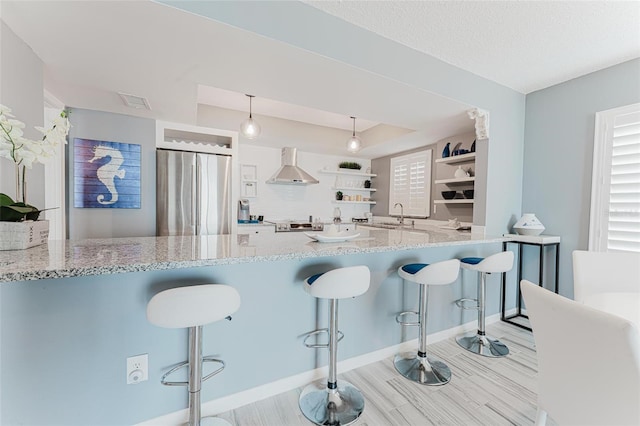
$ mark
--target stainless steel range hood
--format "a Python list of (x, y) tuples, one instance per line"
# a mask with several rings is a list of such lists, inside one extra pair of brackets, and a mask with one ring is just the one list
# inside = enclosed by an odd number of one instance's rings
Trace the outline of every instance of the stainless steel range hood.
[(282, 149), (281, 160), (282, 165), (280, 168), (266, 183), (275, 184), (283, 184), (300, 185), (315, 184), (319, 183), (319, 181), (297, 166), (297, 152), (296, 148), (286, 147)]

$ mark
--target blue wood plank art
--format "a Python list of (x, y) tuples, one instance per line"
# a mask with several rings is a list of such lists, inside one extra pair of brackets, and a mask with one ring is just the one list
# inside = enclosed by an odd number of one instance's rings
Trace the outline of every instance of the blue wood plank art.
[(74, 207), (85, 208), (141, 208), (141, 145), (74, 138)]

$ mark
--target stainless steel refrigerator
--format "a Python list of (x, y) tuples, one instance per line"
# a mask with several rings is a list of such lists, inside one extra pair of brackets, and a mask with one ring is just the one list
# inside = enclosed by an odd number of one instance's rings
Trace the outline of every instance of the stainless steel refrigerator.
[(157, 223), (156, 227), (158, 236), (177, 235), (210, 235), (231, 233), (231, 156), (157, 149), (156, 211)]

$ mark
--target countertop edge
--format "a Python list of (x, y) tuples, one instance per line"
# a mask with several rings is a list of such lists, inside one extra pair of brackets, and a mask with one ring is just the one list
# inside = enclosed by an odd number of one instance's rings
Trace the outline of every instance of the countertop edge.
[(482, 239), (432, 243), (410, 244), (398, 246), (388, 246), (363, 248), (357, 247), (344, 247), (338, 248), (334, 246), (308, 252), (296, 252), (279, 254), (236, 257), (228, 257), (212, 259), (152, 262), (146, 262), (126, 264), (118, 264), (99, 266), (41, 269), (13, 272), (0, 272), (0, 283), (66, 278), (152, 271), (223, 265), (275, 261), (281, 261), (333, 256), (400, 251), (428, 248), (495, 243), (502, 242), (509, 239), (504, 237), (490, 237)]

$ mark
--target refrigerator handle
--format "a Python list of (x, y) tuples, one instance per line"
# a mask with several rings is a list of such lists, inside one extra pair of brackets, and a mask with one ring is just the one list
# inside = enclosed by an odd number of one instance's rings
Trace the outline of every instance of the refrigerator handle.
[(194, 235), (198, 235), (200, 232), (199, 213), (198, 215), (199, 208), (198, 195), (200, 182), (199, 182), (197, 170), (198, 164), (197, 166), (198, 159), (196, 155), (195, 161), (191, 163), (192, 189), (191, 193), (192, 201), (191, 199), (192, 211), (192, 219), (191, 223), (195, 225), (195, 230)]

